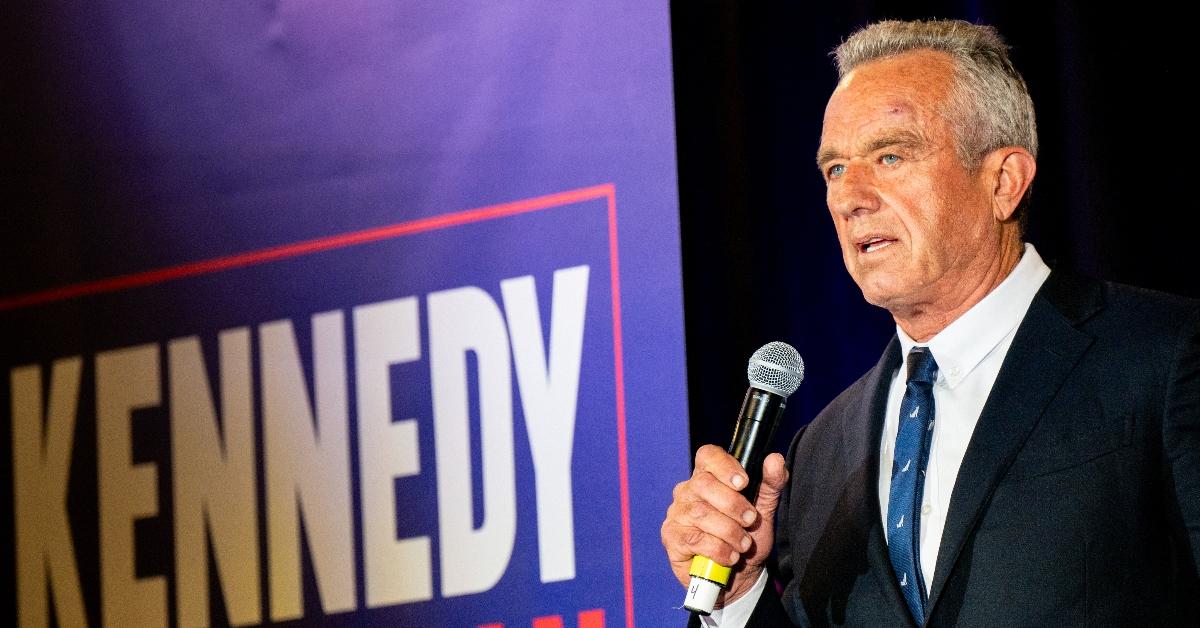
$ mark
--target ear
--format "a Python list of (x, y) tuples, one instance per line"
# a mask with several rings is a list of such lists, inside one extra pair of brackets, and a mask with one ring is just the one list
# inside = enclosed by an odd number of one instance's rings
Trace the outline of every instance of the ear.
[(1028, 151), (1020, 147), (1005, 147), (993, 151), (985, 157), (983, 171), (990, 175), (992, 208), (993, 215), (1000, 222), (1006, 221), (1012, 217), (1032, 182), (1036, 172), (1036, 161)]

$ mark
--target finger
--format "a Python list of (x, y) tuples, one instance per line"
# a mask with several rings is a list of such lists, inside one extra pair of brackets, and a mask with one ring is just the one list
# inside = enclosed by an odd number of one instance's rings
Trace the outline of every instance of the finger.
[(678, 525), (670, 521), (664, 524), (662, 532), (663, 543), (672, 562), (689, 562), (693, 556), (704, 556), (724, 566), (735, 566), (742, 556), (739, 549), (718, 538), (693, 527)]
[(721, 540), (731, 547), (743, 552), (750, 548), (751, 540), (742, 523), (731, 518), (720, 512), (705, 502), (675, 503), (668, 510), (667, 517), (668, 521), (681, 527), (692, 527)]
[(707, 472), (700, 472), (688, 481), (684, 501), (694, 501), (705, 502), (731, 519), (740, 521), (745, 525), (751, 524), (757, 517), (754, 507), (744, 496), (712, 474)]
[(770, 518), (777, 508), (781, 493), (788, 483), (789, 474), (783, 456), (777, 453), (772, 453), (763, 460), (763, 477), (755, 505), (757, 510), (766, 518)]
[(784, 457), (778, 453), (771, 453), (764, 459), (763, 466), (763, 481), (762, 485), (777, 491), (781, 491), (785, 486), (789, 478), (789, 474)]
[(740, 490), (746, 486), (748, 479), (745, 471), (737, 460), (722, 448), (711, 444), (703, 446), (697, 450), (695, 461), (695, 474), (704, 471), (710, 473), (723, 483), (736, 490)]

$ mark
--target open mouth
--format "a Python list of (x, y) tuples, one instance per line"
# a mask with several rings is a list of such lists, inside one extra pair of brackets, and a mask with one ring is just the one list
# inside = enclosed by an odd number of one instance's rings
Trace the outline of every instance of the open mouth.
[(882, 237), (873, 237), (858, 243), (859, 250), (863, 253), (869, 253), (880, 250), (889, 246), (895, 242), (895, 240)]

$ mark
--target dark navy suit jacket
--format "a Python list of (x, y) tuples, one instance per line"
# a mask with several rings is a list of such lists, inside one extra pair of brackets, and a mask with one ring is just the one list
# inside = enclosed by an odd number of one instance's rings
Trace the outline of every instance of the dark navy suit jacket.
[[(970, 441), (953, 491), (939, 551), (925, 625), (984, 627), (1200, 626), (1200, 302), (1053, 271), (1039, 291), (1018, 330)], [(795, 437), (787, 457), (792, 476), (776, 517), (778, 575), (785, 588), (779, 596), (770, 586), (757, 605), (748, 627), (803, 626), (914, 626), (892, 573), (881, 523), (877, 486), (881, 432), (890, 378), (902, 359), (894, 338), (877, 365), (836, 399)]]

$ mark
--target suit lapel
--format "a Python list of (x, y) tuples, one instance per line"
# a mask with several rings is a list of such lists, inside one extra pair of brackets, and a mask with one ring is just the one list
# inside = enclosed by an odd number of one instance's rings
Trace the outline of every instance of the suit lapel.
[(976, 526), (996, 486), (1066, 378), (1092, 341), (1092, 337), (1074, 327), (1102, 306), (1098, 283), (1086, 283), (1055, 270), (1047, 280), (1032, 303), (1014, 338), (975, 428), (954, 487), (942, 536), (928, 608), (933, 612), (965, 542)]
[(858, 488), (858, 494), (863, 496), (864, 506), (858, 510), (865, 520), (859, 523), (867, 532), (867, 556), (871, 571), (880, 588), (881, 595), (904, 625), (913, 625), (912, 619), (893, 573), (882, 526), (878, 489), (880, 444), (889, 388), (892, 376), (901, 363), (901, 351), (899, 342), (894, 336), (878, 363), (868, 374), (863, 383), (864, 392), (857, 407), (852, 410), (856, 414), (844, 422), (844, 441), (847, 460), (862, 461), (866, 471), (859, 475), (866, 484)]

